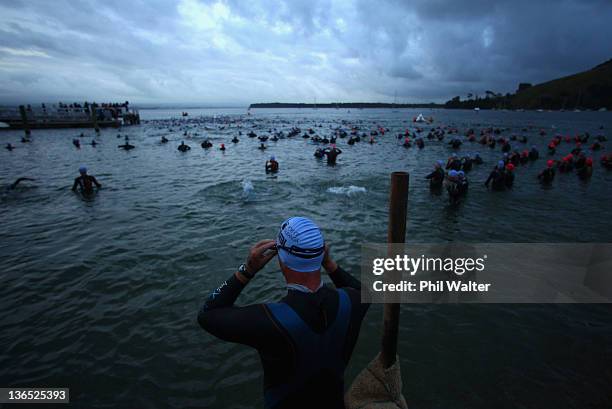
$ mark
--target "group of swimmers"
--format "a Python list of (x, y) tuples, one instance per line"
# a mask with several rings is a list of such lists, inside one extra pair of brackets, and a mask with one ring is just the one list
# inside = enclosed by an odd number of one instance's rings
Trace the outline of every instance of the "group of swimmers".
[[(527, 143), (527, 137), (513, 135), (508, 138), (499, 135), (504, 131), (498, 128), (487, 128), (480, 131), (481, 138), (477, 141), (475, 129), (468, 129), (465, 136), (467, 141), (476, 142), (493, 148), (499, 144), (504, 157), (500, 159), (485, 182), (486, 187), (496, 191), (513, 188), (516, 166), (540, 159), (540, 153), (535, 145), (521, 151), (512, 149), (510, 142)], [(444, 186), (449, 194), (451, 202), (456, 202), (467, 193), (469, 182), (466, 174), (471, 171), (473, 166), (482, 164), (483, 160), (478, 153), (460, 156), (454, 152), (445, 163), (441, 161), (436, 162), (433, 172), (426, 176), (432, 189), (440, 189)], [(558, 161), (551, 159), (546, 162), (546, 167), (537, 176), (541, 184), (551, 184), (557, 171), (562, 173), (575, 171), (581, 179), (588, 179), (593, 174), (593, 159), (586, 156), (582, 146), (588, 142), (590, 135), (586, 133), (574, 137), (555, 135), (548, 145), (548, 153), (552, 155), (563, 141), (567, 143), (575, 142), (575, 147)], [(337, 138), (349, 138), (347, 144), (352, 145), (368, 137), (358, 126), (352, 126), (348, 132), (338, 126), (330, 137), (319, 137), (311, 127), (301, 136), (315, 143), (330, 144), (325, 148), (317, 148), (313, 155), (319, 159), (326, 157), (328, 165), (336, 165), (337, 157), (343, 152), (335, 146)], [(252, 130), (247, 133), (248, 138), (258, 138), (260, 142), (258, 150), (267, 150), (266, 141), (277, 141), (282, 138), (297, 136), (302, 132), (300, 128), (292, 127), (287, 134), (270, 130), (271, 137), (264, 135), (258, 135)], [(399, 140), (403, 139), (402, 145), (408, 149), (414, 144), (410, 137), (415, 136), (414, 143), (420, 150), (425, 147), (424, 138), (419, 135), (425, 130), (418, 127), (411, 135), (410, 129), (396, 135)], [(82, 192), (91, 193), (94, 186), (101, 186), (94, 177), (87, 175), (86, 168), (80, 168), (80, 174), (73, 186), (73, 190), (79, 188)], [(459, 134), (458, 129), (451, 127), (437, 127), (429, 130), (426, 138), (443, 141), (446, 135)], [(389, 132), (388, 128), (379, 126), (369, 132), (369, 143), (374, 144), (375, 138)], [(275, 173), (279, 171), (279, 165), (274, 156), (265, 162), (266, 173)], [(592, 151), (603, 149), (602, 142), (607, 141), (603, 135), (599, 135), (590, 147)], [(604, 154), (601, 158), (602, 167), (612, 170), (612, 154)], [(447, 144), (453, 150), (459, 150), (464, 141), (454, 136)], [(125, 142), (119, 148), (127, 150), (136, 148), (129, 141), (129, 137), (125, 135)], [(183, 153), (192, 149), (182, 140), (177, 149)], [(207, 139), (200, 144), (203, 149), (210, 149), (214, 145)], [(79, 139), (73, 139), (74, 146), (80, 148), (81, 144)], [(170, 141), (163, 135), (159, 143), (164, 144)], [(239, 143), (238, 136), (233, 136), (231, 143)], [(10, 150), (15, 149), (9, 142), (5, 149)], [(225, 151), (225, 144), (221, 143), (219, 149)], [(541, 130), (539, 135), (545, 135), (546, 131)], [(24, 138), (23, 142), (30, 142), (29, 138)], [(90, 145), (97, 146), (95, 139)], [(191, 137), (185, 130), (184, 136)]]

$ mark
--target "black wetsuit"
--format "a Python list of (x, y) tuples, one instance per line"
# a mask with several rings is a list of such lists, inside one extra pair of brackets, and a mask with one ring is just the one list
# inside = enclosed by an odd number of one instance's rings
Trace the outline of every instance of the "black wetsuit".
[(505, 173), (504, 171), (497, 168), (490, 173), (490, 174), (485, 184), (488, 188), (489, 183), (492, 182), (492, 186), (493, 190), (505, 190)]
[(437, 168), (432, 172), (426, 176), (426, 179), (430, 179), (430, 188), (439, 188), (442, 186), (445, 176), (445, 172), (441, 168)]
[[(370, 305), (360, 303), (360, 282), (339, 267), (335, 272), (329, 275), (336, 288), (324, 286), (314, 293), (307, 293), (291, 289), (279, 303), (255, 304), (237, 308), (234, 303), (245, 286), (233, 275), (210, 295), (198, 314), (198, 321), (202, 328), (222, 340), (244, 344), (257, 349), (262, 363), (264, 375), (264, 393), (266, 397), (266, 406), (272, 408), (344, 408), (343, 396), (344, 392), (343, 370), (349, 361), (359, 334), (361, 323)], [(300, 337), (290, 336), (300, 326), (306, 337), (324, 338), (324, 334), (330, 335), (328, 330), (344, 325), (344, 330), (337, 333), (337, 337), (330, 338), (338, 352), (332, 359), (336, 358), (343, 368), (338, 372), (325, 370), (314, 373), (288, 391), (283, 389), (299, 376), (296, 371), (296, 367), (325, 365), (330, 358), (324, 351), (315, 349), (316, 353), (300, 357)], [(275, 312), (281, 305), (290, 314), (297, 315), (291, 323), (283, 322)], [(337, 315), (347, 317), (341, 322), (336, 322)]]
[(341, 149), (336, 148), (332, 148), (334, 149), (327, 149), (323, 152), (327, 155), (327, 163), (331, 165), (332, 165), (336, 164), (336, 160), (338, 155), (342, 153)]
[(278, 172), (279, 168), (279, 164), (277, 161), (273, 160), (266, 162), (266, 167), (265, 165), (266, 172), (270, 172), (275, 173), (273, 172)]
[(555, 170), (552, 168), (547, 168), (542, 171), (538, 177), (542, 183), (543, 183), (547, 184), (552, 182), (555, 176)]
[(101, 185), (93, 176), (89, 175), (83, 175), (76, 178), (72, 187), (73, 192), (78, 188), (83, 193), (88, 194), (93, 193), (93, 184), (100, 189)]
[(505, 172), (504, 179), (504, 183), (507, 188), (511, 188), (513, 185), (513, 181), (514, 183), (515, 176), (513, 172), (507, 171), (509, 172)]

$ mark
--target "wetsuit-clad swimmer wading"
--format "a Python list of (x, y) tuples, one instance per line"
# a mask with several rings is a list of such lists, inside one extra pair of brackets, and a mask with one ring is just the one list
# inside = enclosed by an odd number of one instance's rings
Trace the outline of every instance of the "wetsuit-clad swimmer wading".
[[(344, 408), (344, 371), (349, 361), (359, 334), (360, 326), (369, 306), (360, 302), (360, 282), (337, 265), (330, 255), (319, 228), (311, 220), (301, 217), (293, 217), (282, 223), (277, 239), (260, 241), (251, 250), (246, 262), (210, 295), (198, 314), (198, 320), (203, 329), (222, 340), (244, 344), (257, 349), (263, 366), (265, 407), (270, 408)], [(278, 302), (235, 307), (234, 303), (244, 288), (277, 253), (280, 267), (287, 283), (287, 295)], [(336, 287), (323, 286), (321, 279), (322, 265)]]
[(327, 155), (327, 164), (331, 165), (335, 165), (336, 163), (337, 156), (343, 152), (341, 150), (337, 148), (335, 144), (332, 144), (331, 147), (324, 150), (324, 154)]
[(80, 192), (86, 194), (90, 194), (94, 192), (93, 188), (94, 184), (97, 188), (101, 188), (101, 184), (97, 181), (95, 177), (87, 174), (87, 167), (83, 166), (79, 168), (80, 177), (76, 177), (72, 187), (72, 191), (76, 191), (79, 187)]

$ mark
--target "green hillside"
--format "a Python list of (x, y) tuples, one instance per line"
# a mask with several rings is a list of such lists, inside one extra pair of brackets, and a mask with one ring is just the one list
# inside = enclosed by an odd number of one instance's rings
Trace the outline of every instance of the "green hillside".
[(513, 108), (536, 109), (596, 109), (603, 108), (612, 109), (612, 59), (590, 70), (543, 83), (517, 92), (512, 98), (511, 104)]

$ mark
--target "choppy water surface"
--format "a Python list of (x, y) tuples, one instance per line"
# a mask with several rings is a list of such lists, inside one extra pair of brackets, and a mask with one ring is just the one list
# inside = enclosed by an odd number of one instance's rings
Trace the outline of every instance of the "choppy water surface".
[[(34, 130), (31, 144), (20, 144), (21, 131), (0, 132), (1, 143), (12, 142), (18, 149), (0, 152), (0, 181), (5, 185), (24, 175), (38, 180), (24, 183), (15, 191), (0, 193), (0, 253), (3, 284), (0, 288), (0, 386), (69, 386), (74, 407), (214, 407), (241, 408), (262, 406), (260, 364), (255, 350), (218, 341), (197, 327), (196, 312), (208, 292), (233, 272), (243, 260), (251, 243), (274, 236), (281, 221), (292, 215), (306, 215), (319, 222), (338, 262), (357, 273), (361, 243), (386, 241), (389, 172), (406, 169), (411, 174), (407, 241), (583, 242), (610, 241), (612, 176), (597, 164), (591, 181), (581, 183), (575, 174), (558, 174), (551, 189), (540, 188), (535, 176), (544, 166), (546, 144), (552, 134), (606, 134), (612, 127), (611, 113), (571, 113), (426, 111), (437, 120), (432, 126), (456, 126), (462, 135), (468, 128), (501, 127), (504, 135), (525, 134), (541, 149), (542, 159), (519, 168), (512, 192), (488, 193), (482, 184), (501, 152), (466, 142), (460, 152), (480, 152), (486, 163), (471, 172), (468, 198), (459, 206), (449, 206), (446, 196), (431, 195), (423, 178), (436, 159), (446, 159), (451, 153), (445, 142), (427, 141), (424, 150), (402, 148), (394, 135), (407, 127), (415, 129), (410, 120), (419, 112), (379, 110), (259, 110), (247, 118), (242, 110), (191, 110), (188, 119), (179, 118), (181, 110), (142, 110), (143, 125), (116, 130), (102, 130), (97, 148), (89, 145), (94, 133), (87, 129), (79, 151), (70, 142), (81, 130)], [(404, 392), (412, 408), (539, 407), (570, 408), (612, 406), (612, 309), (607, 306), (473, 305), (420, 306), (403, 305), (400, 339)], [(300, 136), (268, 143), (268, 151), (257, 151), (258, 141), (244, 135), (255, 125), (257, 134), (268, 134), (268, 129), (313, 128), (323, 137), (344, 120), (368, 133), (378, 124), (392, 130), (373, 145), (362, 142), (350, 147), (340, 138), (337, 144), (343, 151), (335, 168), (313, 158), (314, 145)], [(366, 320), (346, 378), (351, 379), (378, 352), (381, 308), (373, 306)], [(285, 293), (282, 279), (273, 262), (252, 282), (238, 300), (240, 304), (276, 299)], [(80, 164), (85, 164), (104, 186), (93, 199), (85, 199), (69, 191)], [(272, 153), (279, 159), (281, 171), (272, 179), (264, 174), (264, 162)], [(137, 149), (127, 152), (117, 149), (117, 133), (128, 136)], [(237, 146), (229, 142), (239, 128), (224, 121), (242, 118), (242, 135)], [(185, 155), (175, 149), (182, 139), (193, 147)], [(216, 147), (206, 152), (199, 143), (208, 136)], [(162, 134), (171, 140), (167, 145), (158, 144)], [(216, 148), (222, 141), (228, 148), (224, 154)], [(573, 145), (563, 143), (561, 153), (567, 153)]]

